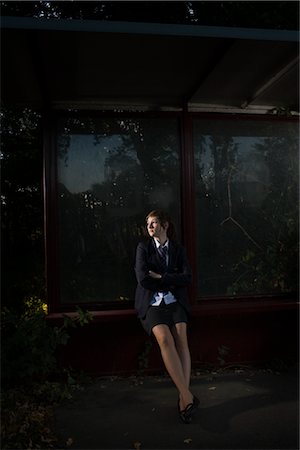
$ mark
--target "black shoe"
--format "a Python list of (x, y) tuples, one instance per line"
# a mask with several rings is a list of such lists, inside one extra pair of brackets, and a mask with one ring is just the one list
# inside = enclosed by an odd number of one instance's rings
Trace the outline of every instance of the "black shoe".
[(194, 409), (197, 409), (198, 408), (200, 403), (199, 399), (195, 396), (193, 398), (193, 403)]
[(179, 416), (182, 422), (186, 424), (190, 424), (192, 419), (192, 415), (191, 411), (193, 408), (193, 403), (191, 403), (187, 405), (187, 406), (184, 410), (180, 411), (179, 412)]
[(193, 398), (193, 402), (187, 405), (185, 409), (181, 411), (180, 412), (179, 401), (178, 399), (178, 408), (180, 419), (185, 423), (191, 423), (192, 420), (192, 416), (196, 410), (199, 406), (200, 402), (198, 398), (195, 395)]

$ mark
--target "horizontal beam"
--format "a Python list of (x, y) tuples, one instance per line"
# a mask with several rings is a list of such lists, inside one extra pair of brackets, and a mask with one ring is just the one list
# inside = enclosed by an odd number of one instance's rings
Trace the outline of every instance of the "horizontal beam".
[(82, 20), (74, 19), (70, 20), (51, 18), (50, 19), (40, 18), (8, 16), (1, 16), (1, 29), (17, 29), (40, 30), (63, 31), (113, 33), (154, 35), (169, 36), (194, 37), (225, 38), (234, 39), (244, 39), (299, 42), (299, 32), (295, 30), (281, 30), (231, 27), (203, 26), (195, 25), (173, 24), (148, 23), (92, 20)]
[(257, 99), (263, 95), (266, 91), (279, 81), (292, 70), (296, 66), (299, 64), (299, 56), (295, 58), (278, 71), (269, 77), (269, 79), (257, 88), (255, 92), (246, 100), (241, 104), (241, 108), (246, 108)]

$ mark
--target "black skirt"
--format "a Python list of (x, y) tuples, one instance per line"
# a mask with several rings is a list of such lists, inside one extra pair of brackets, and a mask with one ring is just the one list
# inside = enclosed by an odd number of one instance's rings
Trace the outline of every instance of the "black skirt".
[(182, 305), (177, 301), (173, 303), (169, 304), (165, 304), (163, 299), (159, 306), (150, 306), (146, 314), (145, 318), (141, 319), (141, 323), (146, 332), (150, 335), (154, 326), (161, 324), (168, 325), (170, 329), (177, 323), (185, 322), (186, 324), (188, 321), (188, 315), (186, 311)]

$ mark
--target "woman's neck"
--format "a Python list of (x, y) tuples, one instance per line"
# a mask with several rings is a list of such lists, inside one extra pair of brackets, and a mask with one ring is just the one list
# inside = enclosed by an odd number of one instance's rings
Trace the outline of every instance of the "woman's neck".
[(155, 237), (155, 238), (160, 244), (161, 245), (163, 246), (168, 241), (168, 237), (166, 236), (162, 236), (160, 237)]

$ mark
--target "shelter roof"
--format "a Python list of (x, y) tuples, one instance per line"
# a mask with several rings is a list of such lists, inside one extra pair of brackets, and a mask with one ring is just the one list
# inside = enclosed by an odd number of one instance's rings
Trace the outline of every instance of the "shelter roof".
[(299, 93), (298, 89), (299, 73), (299, 35), (297, 31), (291, 31), (188, 25), (53, 19), (18, 17), (1, 17), (2, 37), (2, 105), (13, 104), (41, 108), (103, 108), (129, 107), (139, 109), (181, 109), (187, 107), (191, 110), (235, 110), (243, 112), (264, 112), (277, 108), (285, 108), (299, 112)]

